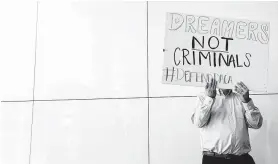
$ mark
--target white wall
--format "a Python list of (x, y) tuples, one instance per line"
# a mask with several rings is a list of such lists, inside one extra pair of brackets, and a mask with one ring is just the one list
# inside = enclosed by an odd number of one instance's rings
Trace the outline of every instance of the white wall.
[[(89, 163), (120, 163), (127, 164), (134, 163), (147, 164), (149, 159), (151, 164), (163, 164), (178, 163), (201, 164), (201, 155), (198, 129), (193, 126), (190, 121), (190, 115), (195, 104), (195, 95), (204, 89), (201, 88), (187, 87), (161, 84), (165, 22), (165, 12), (179, 12), (192, 14), (269, 21), (271, 28), (270, 44), (268, 93), (278, 93), (278, 82), (276, 61), (278, 62), (277, 32), (278, 24), (278, 2), (148, 2), (148, 54), (149, 70), (147, 70), (147, 2), (107, 2), (103, 3), (91, 2), (59, 3), (51, 3), (40, 2), (38, 8), (37, 40), (35, 43), (36, 29), (37, 7), (35, 2), (31, 3), (11, 4), (1, 4), (1, 19), (4, 26), (1, 30), (4, 45), (2, 51), (4, 59), (1, 65), (3, 72), (3, 77), (0, 119), (0, 163), (11, 164), (27, 164), (29, 160), (30, 145), (32, 152), (30, 159), (32, 164)], [(250, 130), (251, 142), (253, 149), (251, 153), (258, 164), (269, 164), (278, 163), (278, 158), (276, 154), (278, 131), (278, 112), (276, 108), (278, 104), (278, 95), (253, 95), (254, 102), (260, 109), (264, 117), (264, 124), (260, 130)], [(32, 115), (33, 122), (32, 145), (30, 142)], [(35, 81), (34, 99), (39, 101), (23, 101), (33, 99), (33, 91), (34, 79)], [(149, 71), (149, 93), (147, 85), (147, 71)], [(35, 79), (34, 75), (35, 52), (36, 56)], [(148, 102), (148, 92), (150, 97)]]

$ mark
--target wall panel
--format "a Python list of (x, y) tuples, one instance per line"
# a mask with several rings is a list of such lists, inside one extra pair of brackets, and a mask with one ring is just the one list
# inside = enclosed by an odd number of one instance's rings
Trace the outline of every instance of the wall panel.
[(83, 2), (61, 3), (51, 3), (41, 2), (39, 6), (38, 45), (36, 76), (36, 84), (35, 99), (68, 99), (106, 97), (131, 97), (146, 96), (147, 92), (147, 83), (146, 74), (147, 70), (146, 35), (146, 4), (143, 2)]
[(147, 142), (148, 138), (147, 115), (147, 100), (142, 99), (136, 100), (99, 100), (93, 101), (89, 100), (81, 101), (67, 101), (45, 102), (35, 102), (33, 134), (32, 151), (32, 164), (59, 164), (63, 163), (72, 164), (80, 163), (85, 164), (97, 163), (100, 164), (117, 163), (128, 164), (132, 163), (143, 164), (147, 164), (148, 154), (148, 147)]
[(30, 145), (31, 128), (32, 112), (32, 102), (22, 102), (20, 103), (1, 103), (0, 114), (0, 163), (7, 164), (28, 164), (29, 159)]

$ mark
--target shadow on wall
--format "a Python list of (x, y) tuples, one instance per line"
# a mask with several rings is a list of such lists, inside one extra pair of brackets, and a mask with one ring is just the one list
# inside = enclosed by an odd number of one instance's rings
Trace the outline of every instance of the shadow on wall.
[(269, 122), (268, 141), (267, 146), (269, 149), (269, 157), (268, 162), (269, 164), (273, 164), (278, 163), (278, 156), (277, 152), (278, 144), (278, 121), (274, 120), (270, 121)]
[(252, 149), (250, 153), (254, 159), (255, 163), (258, 164), (268, 164), (266, 163), (267, 151), (267, 120), (264, 118), (262, 127), (259, 129), (249, 129), (249, 133), (251, 142), (251, 147)]
[(263, 127), (262, 125), (261, 129), (256, 130), (251, 129), (249, 130), (250, 134), (252, 150), (250, 154), (252, 155), (256, 163), (257, 164), (274, 164), (278, 163), (278, 157), (277, 153), (278, 143), (278, 121), (268, 120), (264, 120)]

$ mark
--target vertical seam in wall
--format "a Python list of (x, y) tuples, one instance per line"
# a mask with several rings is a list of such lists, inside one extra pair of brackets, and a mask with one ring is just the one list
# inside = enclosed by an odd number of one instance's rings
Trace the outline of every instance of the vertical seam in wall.
[(33, 131), (33, 124), (34, 114), (35, 92), (35, 81), (36, 77), (35, 79), (36, 71), (36, 63), (37, 47), (37, 39), (38, 23), (38, 13), (39, 7), (38, 9), (39, 3), (39, 1), (35, 2), (37, 3), (36, 8), (37, 8), (36, 15), (36, 21), (35, 38), (35, 48), (34, 55), (35, 59), (34, 60), (33, 77), (33, 88), (32, 105), (31, 122), (31, 128), (30, 137), (29, 154), (29, 164), (31, 164), (32, 145)]
[(147, 32), (147, 38), (146, 43), (147, 41), (147, 48), (146, 46), (147, 50), (147, 98), (148, 96), (147, 100), (148, 104), (147, 102), (148, 106), (148, 164), (150, 164), (150, 119), (149, 115), (150, 117), (149, 102), (150, 99), (149, 94), (149, 63), (148, 48), (148, 1), (146, 1), (146, 8), (147, 6), (146, 15), (146, 19), (147, 17), (146, 23), (147, 29), (146, 34)]
[[(269, 50), (270, 44), (268, 40), (268, 47), (267, 52), (268, 50), (267, 54), (268, 52), (268, 58), (267, 62), (266, 66), (267, 64), (266, 71), (266, 85), (265, 83), (266, 87), (266, 94), (268, 91), (269, 84), (268, 86), (269, 82), (269, 69), (270, 57)], [(269, 25), (268, 28), (269, 26), (269, 36), (270, 36), (270, 21), (268, 25)]]

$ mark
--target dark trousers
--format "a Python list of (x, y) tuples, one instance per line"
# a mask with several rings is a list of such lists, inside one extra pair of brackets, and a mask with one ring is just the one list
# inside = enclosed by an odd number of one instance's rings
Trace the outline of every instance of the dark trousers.
[(246, 155), (241, 155), (243, 156), (227, 159), (219, 157), (215, 157), (211, 156), (203, 155), (202, 164), (255, 164), (254, 160), (253, 160), (252, 156), (248, 155), (250, 154), (244, 154)]

